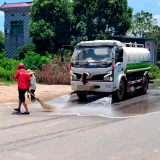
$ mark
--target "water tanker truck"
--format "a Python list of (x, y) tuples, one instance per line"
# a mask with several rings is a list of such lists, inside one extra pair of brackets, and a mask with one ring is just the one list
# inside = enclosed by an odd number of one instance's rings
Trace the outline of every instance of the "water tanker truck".
[[(70, 65), (71, 87), (74, 92), (76, 93), (80, 100), (86, 99), (88, 94), (112, 94), (113, 98), (119, 101), (123, 100), (127, 93), (134, 91), (143, 94), (147, 93), (149, 79), (148, 72), (150, 69), (150, 54), (149, 50), (140, 44), (132, 43), (121, 43), (120, 41), (112, 40), (96, 40), (94, 41), (83, 41), (79, 43), (75, 46)], [(62, 56), (63, 59), (63, 53)]]

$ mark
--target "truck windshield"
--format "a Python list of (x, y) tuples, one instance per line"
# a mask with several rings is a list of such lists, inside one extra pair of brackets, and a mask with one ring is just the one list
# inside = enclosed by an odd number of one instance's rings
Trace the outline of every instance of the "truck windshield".
[(101, 47), (88, 47), (84, 46), (86, 47), (80, 46), (82, 47), (77, 47), (74, 51), (72, 58), (72, 61), (75, 62), (85, 62), (83, 61), (88, 62), (107, 61), (111, 61), (111, 57), (110, 59), (111, 53), (111, 47), (103, 46), (105, 47), (99, 46)]

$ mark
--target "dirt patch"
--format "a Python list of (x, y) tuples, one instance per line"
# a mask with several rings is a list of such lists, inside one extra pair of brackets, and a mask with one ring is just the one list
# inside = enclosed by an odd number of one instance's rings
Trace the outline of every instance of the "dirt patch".
[[(37, 89), (35, 93), (37, 97), (44, 101), (47, 100), (53, 99), (54, 98), (71, 92), (71, 86), (69, 85), (44, 85), (38, 84), (37, 87)], [(17, 102), (18, 100), (18, 94), (17, 85), (0, 85), (0, 102)], [(30, 103), (30, 101), (27, 97), (27, 93), (26, 96), (27, 103)]]

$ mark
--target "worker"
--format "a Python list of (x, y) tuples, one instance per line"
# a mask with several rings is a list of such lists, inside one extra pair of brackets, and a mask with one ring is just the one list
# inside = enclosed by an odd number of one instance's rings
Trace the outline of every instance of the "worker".
[(22, 102), (25, 108), (27, 110), (23, 113), (21, 114), (25, 114), (27, 115), (31, 113), (29, 111), (27, 105), (25, 101), (25, 94), (28, 89), (29, 92), (31, 84), (31, 82), (30, 84), (31, 78), (29, 74), (25, 69), (25, 67), (23, 63), (19, 63), (21, 64), (18, 64), (18, 69), (16, 73), (14, 78), (15, 78), (16, 81), (18, 81), (18, 85), (19, 101), (19, 105), (17, 109), (15, 109), (13, 110), (20, 112), (21, 110), (21, 109)]
[(30, 69), (27, 70), (27, 71), (29, 74), (31, 78), (31, 89), (30, 87), (31, 91), (31, 94), (32, 92), (31, 96), (31, 100), (33, 103), (36, 99), (35, 98), (35, 91), (37, 87), (36, 86), (36, 77), (34, 76), (34, 72)]

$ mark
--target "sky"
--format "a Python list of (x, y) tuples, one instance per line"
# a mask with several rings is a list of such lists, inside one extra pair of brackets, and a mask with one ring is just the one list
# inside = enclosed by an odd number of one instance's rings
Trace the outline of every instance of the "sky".
[[(152, 13), (154, 18), (156, 18), (159, 26), (160, 26), (160, 0), (128, 0), (128, 4), (132, 9), (133, 7), (133, 14), (134, 14), (141, 11), (142, 10), (146, 12), (148, 12)], [(33, 0), (0, 0), (0, 6), (4, 4), (4, 2), (9, 3), (25, 2), (30, 2)], [(1, 10), (0, 12), (0, 30), (3, 31), (4, 31), (4, 14)]]

